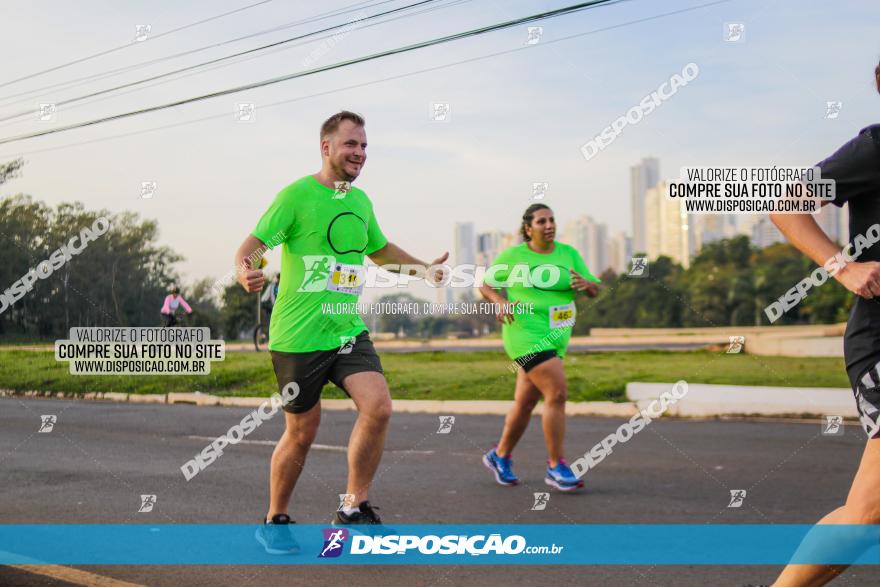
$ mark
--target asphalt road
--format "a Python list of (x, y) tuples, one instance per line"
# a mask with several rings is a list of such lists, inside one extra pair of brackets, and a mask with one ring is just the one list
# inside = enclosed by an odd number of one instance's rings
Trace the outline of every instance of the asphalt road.
[[(524, 484), (514, 488), (498, 487), (478, 460), (497, 438), (503, 421), (501, 417), (457, 415), (451, 434), (437, 434), (437, 415), (395, 414), (381, 467), (370, 497), (387, 523), (811, 523), (843, 502), (865, 440), (857, 426), (847, 425), (843, 436), (821, 436), (819, 423), (732, 421), (662, 421), (652, 423), (586, 475), (587, 490), (575, 495), (553, 493), (546, 511), (532, 511), (533, 491), (543, 491), (544, 450), (539, 421), (535, 418), (515, 454), (515, 467)], [(257, 429), (247, 440), (260, 442), (237, 445), (188, 483), (178, 468), (208, 442), (236, 424), (249, 410), (235, 408), (129, 404), (0, 398), (0, 523), (256, 523), (265, 512), (269, 455), (283, 425), (280, 416)], [(77, 567), (97, 575), (144, 585), (345, 585), (595, 585), (736, 585), (770, 583), (779, 567), (653, 566), (486, 567), (482, 566), (343, 567), (225, 566)], [(294, 496), (291, 514), (299, 523), (328, 523), (345, 485), (345, 446), (355, 413), (326, 411), (316, 443)], [(616, 419), (579, 417), (569, 419), (566, 446), (571, 461), (621, 424)], [(75, 584), (0, 566), (1, 585), (62, 585)], [(861, 567), (851, 570), (834, 585), (862, 585), (880, 582), (880, 568)], [(148, 514), (137, 512), (141, 494), (157, 494), (157, 506)], [(742, 508), (728, 508), (730, 489), (748, 489)], [(58, 416), (52, 433), (36, 433), (44, 413)]]

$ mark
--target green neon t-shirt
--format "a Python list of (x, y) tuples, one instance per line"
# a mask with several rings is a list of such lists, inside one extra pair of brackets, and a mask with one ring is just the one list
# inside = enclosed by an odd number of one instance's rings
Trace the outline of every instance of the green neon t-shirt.
[(576, 314), (574, 303), (576, 292), (571, 287), (570, 268), (589, 280), (598, 283), (602, 282), (591, 274), (579, 252), (572, 246), (556, 241), (552, 252), (545, 254), (533, 252), (526, 243), (511, 247), (501, 252), (492, 264), (493, 271), (487, 272), (485, 282), (494, 287), (506, 287), (509, 302), (519, 302), (527, 308), (530, 304), (534, 313), (514, 313), (514, 323), (502, 325), (502, 334), (505, 351), (512, 360), (546, 350), (555, 350), (560, 357), (565, 356)]
[(352, 186), (348, 192), (326, 187), (310, 175), (300, 179), (280, 191), (251, 234), (270, 248), (281, 242), (282, 246), (280, 285), (270, 323), (269, 350), (284, 352), (308, 352), (338, 348), (349, 338), (367, 329), (355, 307), (363, 281), (364, 257), (384, 247), (387, 241), (376, 220), (371, 202), (363, 191)]

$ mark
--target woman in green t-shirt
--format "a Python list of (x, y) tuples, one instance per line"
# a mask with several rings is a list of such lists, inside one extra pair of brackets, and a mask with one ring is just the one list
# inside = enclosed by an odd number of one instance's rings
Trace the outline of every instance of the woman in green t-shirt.
[[(544, 483), (563, 491), (570, 491), (584, 486), (566, 463), (563, 456), (567, 386), (562, 360), (565, 355), (575, 317), (575, 295), (580, 292), (593, 298), (597, 293), (599, 280), (591, 274), (579, 252), (569, 245), (555, 241), (556, 225), (552, 210), (544, 204), (532, 204), (522, 216), (521, 232), (524, 242), (501, 252), (488, 270), (480, 291), (486, 299), (499, 305), (497, 317), (501, 323), (505, 351), (513, 362), (510, 367), (517, 372), (514, 405), (507, 415), (501, 439), (496, 447), (483, 456), (483, 463), (494, 475), (497, 482), (504, 486), (517, 485), (518, 479), (511, 469), (511, 452), (527, 427), (533, 410), (541, 396), (545, 398), (542, 422), (548, 453), (548, 466)], [(497, 292), (502, 288), (507, 290), (507, 300)]]

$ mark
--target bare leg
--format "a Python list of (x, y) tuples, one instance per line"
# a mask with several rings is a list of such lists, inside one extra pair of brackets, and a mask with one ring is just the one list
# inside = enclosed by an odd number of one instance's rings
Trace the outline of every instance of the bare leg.
[(354, 495), (354, 505), (368, 499), (368, 493), (383, 453), (385, 440), (392, 409), (391, 399), (386, 380), (382, 374), (377, 372), (363, 372), (350, 375), (344, 379), (343, 384), (346, 390), (356, 404), (359, 413), (350, 437), (348, 449), (348, 461), (349, 471), (347, 493)]
[(528, 378), (524, 370), (520, 368), (517, 372), (514, 403), (506, 417), (503, 431), (496, 452), (499, 456), (505, 457), (510, 455), (526, 429), (530, 421), (532, 412), (540, 397), (540, 391)]
[(286, 428), (280, 440), (276, 445), (271, 459), (270, 482), (270, 503), (267, 521), (277, 514), (287, 514), (292, 493), (301, 472), (310, 447), (317, 433), (321, 415), (320, 402), (307, 412), (299, 414), (284, 412)]
[(540, 391), (544, 397), (542, 423), (544, 435), (551, 467), (555, 467), (564, 454), (565, 416), (565, 405), (567, 398), (567, 385), (561, 359), (556, 357), (541, 363), (532, 369), (527, 375), (529, 379)]
[[(880, 486), (880, 439), (868, 440), (858, 471), (855, 477), (845, 505), (835, 510), (820, 520), (818, 524), (880, 524), (880, 496), (877, 491)], [(839, 575), (846, 569), (848, 565), (798, 565), (790, 564), (783, 570), (773, 587), (811, 587), (824, 585)]]

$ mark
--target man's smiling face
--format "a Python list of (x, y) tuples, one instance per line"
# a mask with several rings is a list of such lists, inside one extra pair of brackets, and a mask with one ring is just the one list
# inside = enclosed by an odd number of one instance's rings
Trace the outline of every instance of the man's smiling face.
[(364, 127), (356, 124), (349, 120), (343, 120), (339, 125), (335, 133), (321, 141), (322, 156), (328, 159), (328, 163), (338, 180), (351, 182), (358, 177), (365, 163), (367, 157), (366, 153), (367, 141)]

